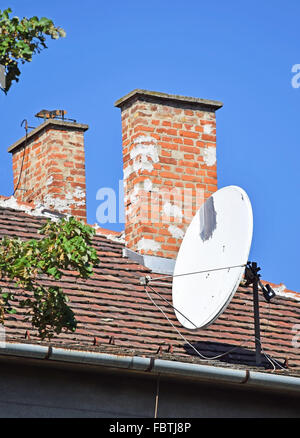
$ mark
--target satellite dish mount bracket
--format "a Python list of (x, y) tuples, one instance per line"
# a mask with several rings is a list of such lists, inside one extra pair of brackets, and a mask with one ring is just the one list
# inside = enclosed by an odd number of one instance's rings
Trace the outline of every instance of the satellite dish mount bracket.
[(252, 285), (253, 289), (253, 304), (254, 316), (255, 336), (256, 358), (256, 365), (260, 366), (262, 361), (261, 348), (260, 327), (259, 304), (259, 285), (267, 302), (269, 302), (275, 295), (275, 293), (269, 284), (263, 285), (260, 279), (260, 274), (258, 273), (261, 269), (256, 262), (248, 262), (245, 269), (245, 276), (246, 282), (245, 286), (248, 286)]
[(262, 358), (261, 353), (260, 327), (259, 304), (258, 287), (260, 279), (260, 274), (258, 274), (261, 268), (257, 266), (257, 262), (248, 262), (245, 270), (246, 286), (252, 285), (253, 291), (253, 305), (254, 315), (255, 337), (256, 359), (256, 365), (260, 367)]

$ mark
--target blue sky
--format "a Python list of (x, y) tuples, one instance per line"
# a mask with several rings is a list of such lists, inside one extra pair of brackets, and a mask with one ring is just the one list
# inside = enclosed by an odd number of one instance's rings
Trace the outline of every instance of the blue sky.
[[(16, 16), (46, 16), (67, 31), (67, 38), (49, 42), (49, 48), (33, 58), (33, 62), (23, 66), (20, 82), (12, 87), (7, 96), (0, 94), (1, 125), (0, 174), (1, 194), (8, 196), (13, 193), (11, 157), (6, 148), (25, 133), (20, 123), (25, 117), (33, 127), (40, 123), (34, 116), (40, 109), (66, 109), (69, 117), (91, 126), (85, 137), (86, 153), (88, 217), (89, 223), (95, 223), (97, 206), (96, 193), (100, 187), (113, 187), (117, 192), (122, 173), (120, 110), (113, 105), (116, 100), (136, 88), (140, 88), (222, 101), (225, 105), (217, 114), (217, 155), (219, 188), (233, 184), (238, 185), (245, 189), (251, 199), (254, 215), (254, 235), (250, 258), (262, 267), (263, 278), (274, 283), (282, 282), (289, 288), (300, 292), (299, 259), (299, 234), (300, 88), (292, 87), (292, 66), (300, 63), (299, 44), (299, 26), (300, 4), (298, 0), (280, 1), (249, 1), (155, 0), (150, 2), (133, 0), (85, 1), (73, 0), (42, 2), (35, 0), (9, 0), (0, 2), (0, 9), (11, 7)], [(109, 225), (110, 229), (123, 229), (123, 224)]]

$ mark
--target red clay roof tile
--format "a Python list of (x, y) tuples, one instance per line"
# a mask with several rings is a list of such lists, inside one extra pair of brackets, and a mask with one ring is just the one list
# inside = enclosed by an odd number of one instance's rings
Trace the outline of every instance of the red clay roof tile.
[[(53, 284), (61, 286), (70, 299), (70, 304), (78, 321), (78, 327), (75, 333), (63, 333), (51, 340), (54, 345), (99, 351), (109, 351), (115, 353), (159, 356), (173, 360), (199, 362), (202, 364), (201, 360), (149, 299), (139, 279), (143, 275), (151, 274), (148, 269), (122, 255), (123, 243), (108, 239), (102, 232), (94, 237), (94, 244), (100, 258), (100, 263), (91, 278), (86, 280), (79, 279), (75, 272), (67, 271), (59, 282), (44, 277), (41, 282), (48, 285)], [(192, 332), (180, 326), (171, 307), (161, 298), (149, 291), (156, 304), (161, 307), (172, 323), (202, 355), (212, 357), (228, 352), (225, 356), (204, 363), (226, 362), (234, 365), (255, 367), (255, 355), (252, 290), (241, 285), (225, 311), (209, 328)], [(285, 297), (284, 292), (268, 303), (260, 296), (261, 341), (264, 351), (283, 366), (285, 360), (288, 359), (289, 367), (288, 373), (300, 373), (300, 348), (293, 346), (294, 333), (293, 326), (300, 322), (300, 294), (289, 290)], [(46, 221), (45, 217), (32, 216), (22, 211), (0, 207), (0, 236), (18, 236), (24, 239), (38, 237), (37, 230)], [(40, 342), (36, 332), (24, 318), (24, 310), (19, 309), (17, 314), (7, 317), (5, 323), (7, 340), (22, 342)], [(171, 303), (171, 281), (164, 280), (163, 284), (153, 286), (161, 295)], [(263, 364), (267, 367), (271, 364), (264, 358)], [(2, 279), (0, 286), (9, 286)]]

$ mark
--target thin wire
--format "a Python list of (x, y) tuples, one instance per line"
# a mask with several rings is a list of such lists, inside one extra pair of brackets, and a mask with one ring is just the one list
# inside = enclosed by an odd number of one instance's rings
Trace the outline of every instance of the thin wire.
[(20, 170), (17, 184), (14, 190), (13, 195), (14, 196), (19, 187), (20, 181), (21, 181), (21, 177), (23, 170), (24, 161), (26, 148), (27, 146), (28, 128), (27, 120), (25, 119), (24, 119), (21, 124), (21, 127), (23, 123), (25, 120), (25, 131), (26, 133), (25, 138), (25, 142), (23, 154), (21, 166)]
[[(272, 303), (268, 302), (268, 311), (267, 322), (266, 329), (264, 330), (268, 330), (270, 322), (270, 304)], [(273, 358), (273, 362), (277, 364), (281, 369), (285, 369), (280, 363)], [(262, 351), (263, 351), (263, 349), (261, 341), (260, 342), (260, 343)], [(273, 366), (274, 368), (274, 365)]]
[(145, 285), (145, 291), (147, 295), (151, 301), (163, 314), (170, 324), (181, 337), (203, 360), (212, 360), (217, 359), (226, 355), (235, 350), (245, 343), (248, 339), (244, 340), (239, 346), (233, 348), (226, 352), (216, 356), (212, 357), (207, 357), (203, 355), (192, 345), (172, 322), (160, 306), (157, 305), (148, 292)]
[[(269, 324), (270, 308), (270, 303), (267, 304), (269, 304), (268, 307), (268, 312), (267, 327), (267, 329)], [(264, 354), (265, 354), (262, 346), (261, 340), (259, 338), (258, 340), (260, 344), (261, 350), (263, 353)], [(274, 364), (272, 361), (271, 364), (273, 367), (274, 372), (276, 368), (275, 369)], [(265, 355), (265, 357), (269, 360), (267, 356)], [(273, 359), (274, 361), (275, 363), (275, 359)], [(257, 339), (256, 336), (255, 339)]]
[[(188, 318), (180, 311), (177, 309), (167, 300), (158, 292), (151, 286), (149, 284), (148, 287), (171, 307), (178, 312), (189, 322), (196, 328), (198, 327)], [(218, 358), (223, 356), (224, 355), (230, 354), (230, 352), (234, 351), (239, 348), (246, 342), (250, 339), (252, 339), (252, 335), (251, 337), (247, 337), (239, 346), (235, 347), (234, 347), (225, 353), (221, 355), (214, 357), (210, 358), (210, 360)], [(258, 340), (260, 344), (262, 352), (269, 361), (275, 370), (274, 364), (272, 362), (268, 357), (264, 351), (260, 340), (254, 336), (254, 338)], [(284, 369), (274, 358), (273, 361), (278, 364), (277, 365), (283, 369)], [(270, 314), (270, 302), (269, 304), (269, 316)], [(185, 338), (185, 342), (189, 342), (186, 340)], [(166, 316), (165, 314), (166, 318), (169, 318)], [(157, 307), (161, 310), (158, 306)], [(172, 325), (171, 321), (170, 322)]]
[(157, 380), (156, 392), (155, 401), (155, 406), (154, 417), (156, 420), (158, 411), (159, 395), (159, 389), (160, 379), (160, 375), (158, 375)]
[[(270, 317), (270, 302), (268, 302), (268, 313), (267, 322), (266, 331), (269, 327)], [(273, 358), (273, 362), (277, 364), (281, 369), (285, 369), (278, 361)], [(263, 352), (263, 350), (262, 345), (260, 341), (261, 348)]]
[[(214, 360), (220, 358), (229, 354), (233, 351), (237, 350), (239, 348), (251, 339), (252, 339), (252, 336), (247, 337), (243, 342), (238, 345), (239, 346), (234, 347), (226, 352), (216, 356), (210, 357), (205, 356), (198, 351), (186, 338), (172, 322), (169, 318), (165, 313), (161, 307), (157, 305), (150, 295), (147, 290), (147, 285), (145, 285), (145, 291), (148, 297), (154, 305), (158, 308), (168, 321), (170, 324), (184, 341), (195, 351), (197, 355), (199, 355), (201, 359), (206, 361), (210, 360)], [(262, 353), (271, 364), (275, 372), (276, 368), (274, 364), (274, 362), (282, 368), (280, 364), (279, 365), (277, 361), (271, 359), (265, 352), (263, 348), (259, 339), (255, 338), (256, 339), (260, 342)], [(157, 293), (152, 287), (148, 285), (153, 291), (155, 293)]]
[(171, 307), (179, 313), (189, 322), (196, 328), (198, 327), (188, 318), (180, 311), (176, 308), (167, 300), (158, 292), (153, 289), (152, 286), (148, 285), (148, 287), (162, 299)]
[(276, 362), (278, 364), (275, 360), (276, 359), (271, 359), (269, 355), (266, 354), (262, 346), (261, 340), (257, 338), (254, 335), (255, 341), (256, 339), (259, 343), (261, 348), (261, 351), (268, 361), (269, 361), (273, 368), (273, 372), (274, 371), (276, 370), (276, 366), (273, 364)]
[(226, 267), (216, 268), (211, 269), (198, 271), (194, 272), (171, 275), (168, 275), (160, 277), (152, 278), (148, 279), (148, 282), (157, 281), (159, 281), (165, 278), (171, 278), (184, 276), (210, 272), (229, 269), (240, 267), (245, 267), (248, 265), (244, 264), (239, 265), (230, 266)]

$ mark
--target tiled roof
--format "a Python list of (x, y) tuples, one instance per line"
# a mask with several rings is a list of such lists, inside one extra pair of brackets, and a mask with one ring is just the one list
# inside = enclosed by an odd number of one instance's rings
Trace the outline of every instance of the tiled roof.
[[(89, 280), (79, 279), (75, 272), (66, 272), (59, 282), (45, 278), (41, 280), (44, 284), (53, 284), (61, 286), (70, 298), (70, 303), (78, 321), (76, 333), (63, 333), (51, 340), (52, 345), (70, 348), (113, 353), (118, 354), (166, 358), (171, 360), (228, 366), (255, 368), (255, 355), (252, 289), (240, 286), (225, 312), (208, 328), (197, 331), (186, 330), (179, 324), (172, 309), (164, 300), (152, 292), (151, 295), (156, 304), (161, 307), (173, 324), (202, 355), (209, 357), (216, 356), (236, 348), (228, 354), (218, 359), (203, 362), (172, 326), (145, 293), (144, 286), (140, 284), (140, 277), (151, 274), (147, 268), (123, 256), (122, 251), (124, 244), (104, 235), (104, 231), (100, 230), (94, 238), (94, 245), (98, 252), (100, 263)], [(300, 294), (282, 293), (267, 304), (260, 295), (261, 340), (264, 352), (279, 363), (276, 372), (300, 375), (300, 349), (295, 343), (295, 324), (300, 323)], [(23, 211), (0, 207), (0, 236), (18, 236), (23, 239), (38, 237), (37, 231), (46, 220), (45, 217), (31, 215)], [(5, 322), (7, 342), (40, 343), (37, 333), (24, 318), (24, 311), (20, 308), (16, 314), (7, 317)], [(167, 300), (172, 303), (171, 288), (171, 280), (164, 280), (163, 284), (152, 286)], [(264, 367), (273, 369), (270, 363), (264, 356), (263, 363)], [(0, 281), (0, 287), (7, 287), (7, 283)], [(109, 231), (108, 236), (117, 234)]]

